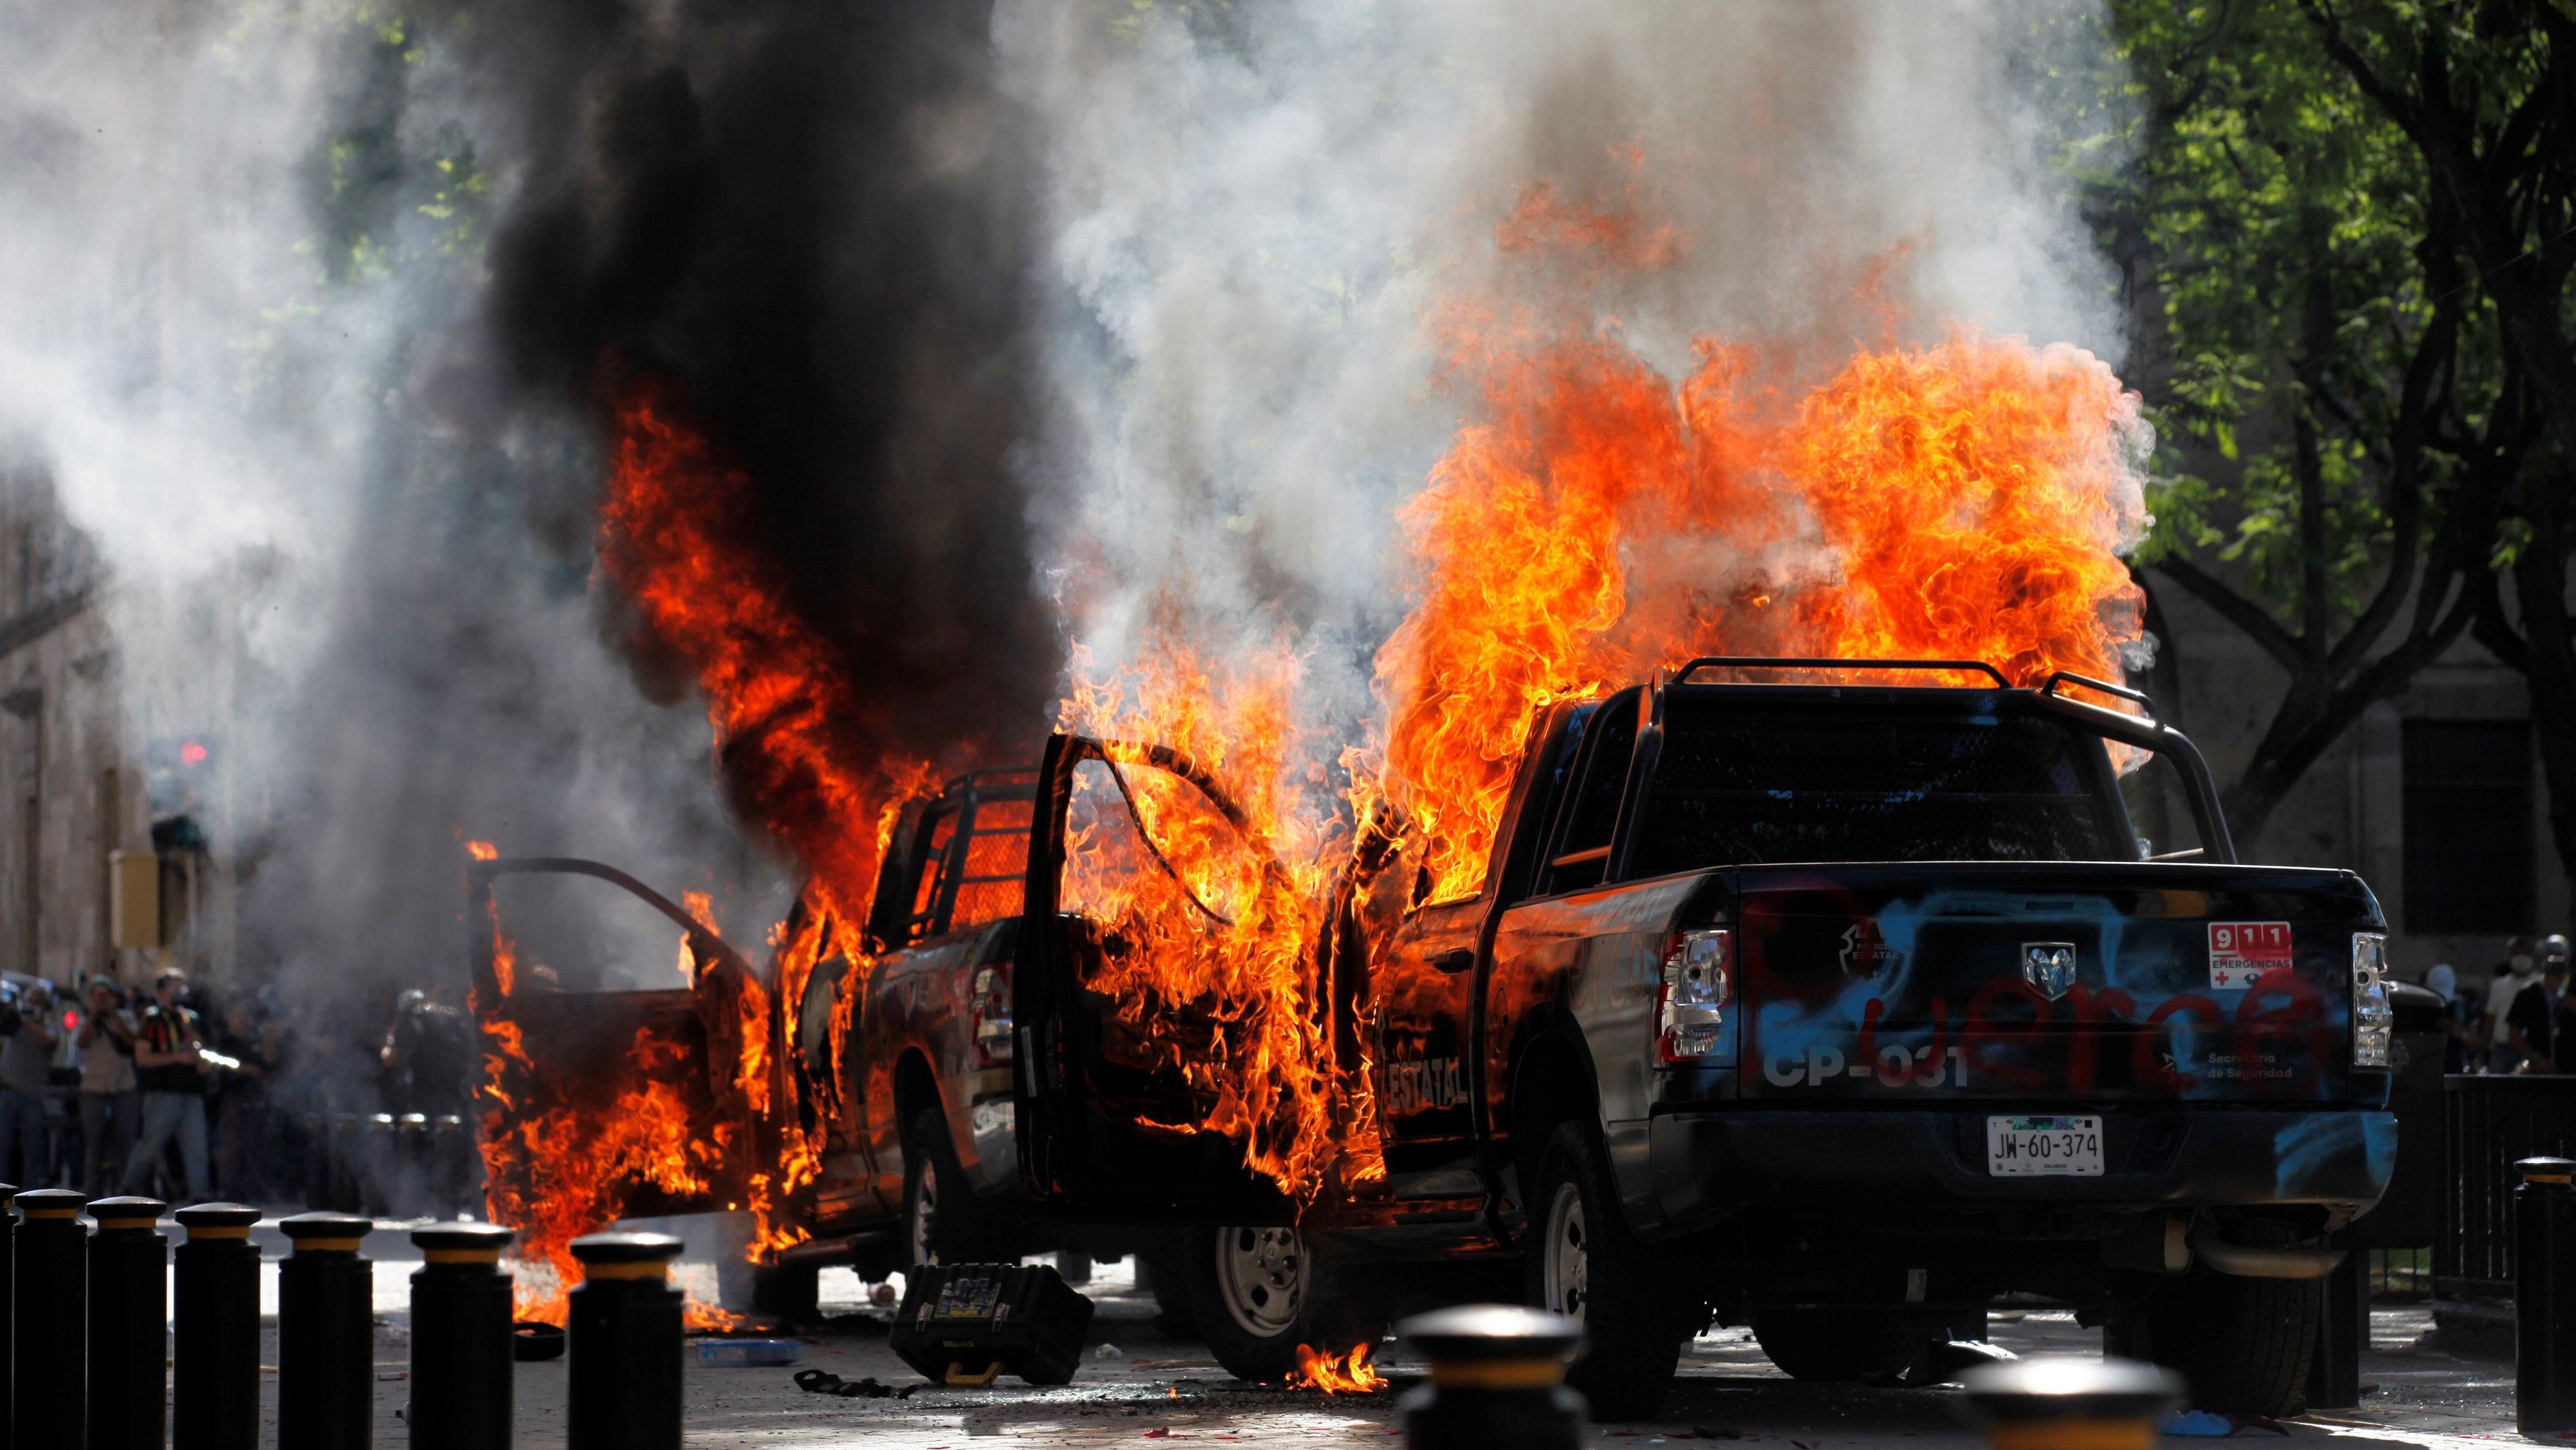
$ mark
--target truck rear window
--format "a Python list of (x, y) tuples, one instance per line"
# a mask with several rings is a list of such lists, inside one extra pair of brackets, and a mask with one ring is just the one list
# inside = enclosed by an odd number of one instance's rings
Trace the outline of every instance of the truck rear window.
[(1736, 696), (1725, 701), (1671, 701), (1659, 765), (1640, 818), (1630, 875), (1644, 877), (1715, 866), (1797, 862), (2133, 859), (2137, 853), (2109, 799), (2110, 779), (2100, 740), (2065, 721), (2019, 712), (1984, 713), (1756, 704)]

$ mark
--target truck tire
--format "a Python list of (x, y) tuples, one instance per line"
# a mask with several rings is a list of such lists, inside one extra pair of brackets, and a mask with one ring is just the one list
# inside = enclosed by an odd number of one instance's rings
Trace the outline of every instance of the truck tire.
[(1258, 1383), (1280, 1382), (1298, 1373), (1300, 1345), (1326, 1356), (1346, 1355), (1358, 1343), (1374, 1345), (1385, 1335), (1385, 1319), (1354, 1292), (1327, 1257), (1315, 1253), (1302, 1233), (1293, 1227), (1223, 1226), (1183, 1230), (1188, 1314), (1219, 1364), (1238, 1379)]
[(925, 1109), (916, 1115), (905, 1138), (904, 1241), (906, 1264), (970, 1262), (990, 1249), (983, 1241), (974, 1194), (955, 1151), (944, 1116), (935, 1109)]
[[(2183, 1275), (2164, 1281), (2142, 1305), (2114, 1315), (2106, 1323), (2106, 1352), (2149, 1360), (2184, 1374), (2193, 1407), (2228, 1414), (2280, 1417), (2298, 1413), (2305, 1403), (2305, 1387), (2324, 1310), (2322, 1281), (2236, 1277), (2195, 1265)], [(2284, 1245), (2298, 1241), (2285, 1227), (2241, 1224), (2230, 1235), (2249, 1243)]]
[(1761, 1310), (1755, 1317), (1754, 1338), (1775, 1367), (1799, 1382), (1846, 1383), (1899, 1374), (1907, 1367), (1917, 1335), (1897, 1316), (1864, 1308), (1787, 1308)]
[(1594, 1418), (1611, 1421), (1651, 1418), (1661, 1407), (1675, 1374), (1682, 1342), (1699, 1326), (1692, 1319), (1703, 1304), (1694, 1288), (1678, 1282), (1670, 1261), (1659, 1262), (1627, 1226), (1596, 1125), (1582, 1121), (1561, 1124), (1542, 1150), (1531, 1196), (1532, 1232), (1525, 1267), (1529, 1303), (1582, 1320), (1587, 1346), (1567, 1382), (1588, 1398)]

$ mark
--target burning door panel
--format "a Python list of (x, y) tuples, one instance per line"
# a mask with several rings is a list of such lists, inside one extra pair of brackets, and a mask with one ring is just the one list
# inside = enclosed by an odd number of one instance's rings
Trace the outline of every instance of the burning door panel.
[(1058, 735), (1049, 744), (1032, 835), (1026, 921), (1018, 951), (1020, 1139), (1024, 1180), (1038, 1201), (1064, 1208), (1223, 1217), (1246, 1223), (1285, 1220), (1292, 1206), (1276, 1185), (1248, 1165), (1274, 1142), (1274, 1126), (1246, 1107), (1245, 1016), (1225, 984), (1241, 980), (1243, 950), (1259, 950), (1263, 914), (1290, 909), (1274, 863), (1244, 832), (1239, 813), (1213, 784), (1169, 751)]
[(1486, 909), (1481, 900), (1421, 906), (1397, 928), (1371, 968), (1377, 1099), (1387, 1130), (1386, 1159), (1394, 1193), (1399, 1197), (1434, 1191), (1473, 1191), (1453, 1186), (1460, 1170), (1471, 1167), (1473, 1120), (1469, 1091), (1474, 1048), (1469, 1039), (1477, 941)]
[[(468, 869), (474, 1008), (485, 1046), (483, 1143), (493, 1218), (523, 1230), (523, 1247), (537, 1257), (558, 1257), (568, 1239), (625, 1216), (714, 1211), (741, 1206), (753, 1155), (755, 1111), (778, 1087), (769, 1054), (770, 1004), (759, 977), (704, 922), (616, 868), (572, 857), (473, 860)], [(493, 883), (505, 876), (589, 877), (609, 883), (677, 926), (692, 985), (642, 990), (565, 991), (559, 973), (521, 955), (497, 910)], [(616, 980), (620, 974), (594, 962), (575, 979)]]

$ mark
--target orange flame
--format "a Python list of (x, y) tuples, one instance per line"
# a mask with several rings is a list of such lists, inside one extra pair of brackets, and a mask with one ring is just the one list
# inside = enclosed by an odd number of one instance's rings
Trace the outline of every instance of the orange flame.
[(1364, 1341), (1338, 1357), (1321, 1354), (1302, 1343), (1297, 1346), (1298, 1370), (1287, 1382), (1289, 1387), (1319, 1389), (1328, 1395), (1338, 1393), (1374, 1393), (1384, 1388), (1387, 1382), (1371, 1361), (1374, 1346)]
[[(1375, 657), (1383, 732), (1370, 750), (1345, 754), (1346, 795), (1326, 784), (1336, 741), (1311, 734), (1298, 709), (1298, 658), (1286, 643), (1242, 661), (1164, 608), (1142, 659), (1102, 673), (1077, 649), (1062, 724), (1110, 741), (1146, 845), (1178, 878), (1136, 869), (1097, 779), (1078, 787), (1062, 902), (1101, 925), (1105, 949), (1084, 985), (1110, 999), (1136, 1053), (1189, 1085), (1188, 1121), (1149, 1126), (1226, 1134), (1253, 1168), (1299, 1199), (1384, 1178), (1367, 1060), (1340, 1061), (1320, 966), (1336, 862), (1399, 841), (1437, 900), (1479, 890), (1513, 771), (1538, 713), (1710, 653), (1981, 659), (2026, 685), (2059, 668), (2116, 680), (2140, 629), (2138, 597), (2118, 553), (2142, 531), (2133, 468), (2143, 433), (2136, 399), (2090, 354), (1957, 330), (1935, 345), (1860, 348), (1819, 369), (1786, 344), (1704, 337), (1686, 374), (1667, 377), (1588, 310), (1539, 321), (1522, 301), (1444, 308), (1449, 374), (1471, 393), (1470, 417), (1400, 518), (1420, 581), (1415, 607)], [(740, 803), (804, 860), (813, 877), (799, 915), (775, 933), (777, 978), (740, 985), (717, 1051), (717, 1083), (751, 1114), (757, 1144), (681, 1144), (645, 1042), (614, 1095), (539, 1101), (505, 1001), (476, 1005), (492, 1035), (494, 1217), (530, 1226), (536, 1243), (601, 1226), (619, 1182), (706, 1183), (709, 1151), (745, 1153), (756, 1253), (797, 1242), (796, 1197), (818, 1173), (822, 1129), (848, 1076), (846, 1015), (829, 1025), (834, 1067), (815, 1104), (771, 1053), (826, 951), (845, 951), (901, 800), (932, 768), (889, 749), (879, 703), (859, 697), (762, 560), (747, 481), (649, 380), (623, 397), (601, 530), (602, 573), (632, 597), (654, 636), (694, 667)], [(1497, 259), (1575, 287), (1678, 262), (1690, 239), (1643, 217), (1647, 187), (1604, 207), (1533, 186), (1497, 228)], [(1210, 773), (1232, 804), (1215, 810), (1143, 758), (1144, 744), (1172, 747)], [(1306, 1354), (1308, 1381), (1346, 1389), (1376, 1384), (1363, 1345), (1341, 1360)], [(1878, 268), (1863, 286), (1862, 310), (1894, 325)]]
[(1538, 712), (1709, 654), (1983, 659), (2024, 685), (2062, 668), (2118, 681), (2124, 645), (2140, 639), (2139, 596), (2116, 552), (2143, 531), (2131, 463), (2142, 442), (2138, 400), (2090, 353), (1958, 332), (1936, 346), (1859, 353), (1791, 404), (1780, 364), (1747, 345), (1702, 338), (1696, 370), (1676, 386), (1608, 330), (1542, 332), (1490, 327), (1464, 308), (1453, 315), (1452, 366), (1478, 383), (1482, 406), (1400, 517), (1424, 580), (1419, 604), (1377, 656), (1379, 688), (1389, 710), (1383, 792), (1421, 836), (1435, 901), (1477, 891), (1516, 761)]
[[(1364, 1067), (1338, 1062), (1314, 960), (1335, 830), (1328, 804), (1295, 788), (1299, 741), (1289, 712), (1298, 666), (1285, 649), (1260, 653), (1243, 669), (1217, 674), (1176, 637), (1167, 619), (1143, 660), (1105, 680), (1081, 683), (1063, 706), (1064, 724), (1109, 741), (1147, 838), (1180, 879), (1176, 882), (1120, 848), (1114, 834), (1125, 807), (1085, 795), (1108, 787), (1096, 777), (1077, 777), (1074, 817), (1095, 824), (1069, 836), (1062, 906), (1101, 924), (1115, 945), (1084, 986), (1109, 998), (1143, 1054), (1180, 1073), (1194, 1093), (1195, 1121), (1155, 1126), (1222, 1133), (1243, 1145), (1245, 1166), (1310, 1201), (1333, 1175), (1355, 1182), (1384, 1177), (1375, 1136), (1346, 1126), (1374, 1121)], [(1218, 780), (1241, 815), (1229, 823), (1177, 777), (1145, 766), (1138, 744), (1166, 745)], [(1078, 678), (1089, 657), (1076, 647)]]
[[(520, 1253), (542, 1271), (523, 1275), (523, 1314), (559, 1320), (574, 1270), (567, 1244), (618, 1219), (631, 1183), (691, 1196), (736, 1183), (753, 1221), (749, 1252), (755, 1259), (807, 1238), (793, 1207), (818, 1170), (829, 1115), (800, 1113), (795, 1080), (770, 1053), (776, 1012), (795, 1012), (825, 934), (846, 903), (864, 902), (892, 824), (892, 807), (931, 774), (928, 763), (891, 757), (868, 746), (879, 723), (871, 703), (857, 699), (820, 639), (799, 620), (754, 544), (747, 479), (685, 422), (667, 389), (649, 379), (631, 386), (618, 407), (615, 457), (599, 525), (602, 572), (632, 598), (655, 637), (694, 666), (737, 799), (810, 867), (806, 934), (780, 944), (777, 981), (724, 979), (712, 995), (721, 1018), (709, 1036), (711, 1082), (691, 1084), (678, 1043), (642, 1032), (614, 1073), (538, 1072), (527, 1056), (525, 1024), (512, 1015), (515, 967), (505, 946), (497, 963), (501, 1001), (474, 1003), (489, 1039), (484, 1140), (491, 1218), (521, 1230)], [(686, 1089), (712, 1090), (731, 1108), (712, 1132), (692, 1131)], [(711, 933), (715, 928), (711, 900), (689, 892), (686, 909)], [(680, 970), (695, 983), (708, 966), (683, 938)], [(731, 1323), (721, 1311), (692, 1306), (693, 1323)], [(847, 1026), (833, 1024), (836, 1055)]]
[[(1508, 787), (1538, 713), (1708, 654), (1981, 659), (2026, 685), (2059, 668), (2119, 680), (2124, 646), (2140, 638), (2138, 596), (2117, 551), (2142, 531), (2133, 463), (2142, 441), (2138, 401), (2089, 353), (1957, 332), (1936, 346), (1862, 351), (1801, 390), (1787, 361), (1750, 344), (1701, 339), (1693, 372), (1676, 384), (1601, 324), (1539, 327), (1509, 308), (1450, 308), (1452, 373), (1474, 384), (1479, 406), (1401, 518), (1424, 581), (1417, 606), (1376, 657), (1387, 717), (1381, 765), (1356, 754), (1346, 817), (1294, 785), (1316, 746), (1296, 735), (1296, 661), (1283, 649), (1228, 671), (1163, 608), (1144, 660), (1097, 682), (1078, 650), (1066, 725), (1106, 737), (1174, 746), (1239, 796), (1247, 835), (1276, 858), (1259, 870), (1165, 778), (1128, 773), (1146, 835), (1189, 889), (1157, 888), (1101, 835), (1069, 839), (1065, 905), (1109, 924), (1118, 947), (1086, 984), (1198, 1091), (1196, 1121), (1162, 1126), (1222, 1132), (1243, 1144), (1248, 1165), (1309, 1202), (1336, 1171), (1354, 1185), (1382, 1172), (1367, 1062), (1336, 1062), (1316, 954), (1330, 853), (1389, 832), (1408, 843), (1434, 901), (1468, 897), (1481, 887)], [(1669, 265), (1687, 250), (1672, 231), (1532, 188), (1500, 228), (1499, 251), (1562, 254), (1576, 277)], [(1862, 302), (1877, 310), (1875, 269)]]

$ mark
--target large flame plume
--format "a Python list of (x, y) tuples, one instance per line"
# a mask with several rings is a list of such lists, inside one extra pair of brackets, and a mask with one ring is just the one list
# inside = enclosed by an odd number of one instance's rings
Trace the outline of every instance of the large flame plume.
[[(1060, 725), (1109, 741), (1153, 851), (1175, 874), (1139, 868), (1104, 831), (1071, 838), (1062, 899), (1120, 943), (1082, 986), (1108, 999), (1136, 1042), (1191, 1085), (1192, 1119), (1147, 1128), (1223, 1134), (1241, 1145), (1247, 1166), (1299, 1200), (1383, 1179), (1369, 1062), (1338, 1055), (1321, 958), (1333, 885), (1359, 852), (1408, 851), (1430, 900), (1466, 896), (1479, 887), (1513, 769), (1537, 713), (1710, 653), (1984, 660), (2025, 685), (2061, 668), (2116, 681), (2140, 636), (2139, 597), (2119, 556), (2141, 534), (2139, 404), (2091, 354), (1954, 328), (1932, 343), (1902, 343), (1873, 294), (1857, 301), (1888, 338), (1816, 365), (1813, 345), (1703, 336), (1678, 376), (1661, 371), (1599, 310), (1528, 308), (1505, 291), (1455, 299), (1435, 319), (1469, 414), (1400, 521), (1419, 593), (1374, 662), (1384, 719), (1367, 742), (1333, 738), (1300, 709), (1300, 657), (1292, 641), (1245, 655), (1194, 633), (1184, 601), (1166, 601), (1139, 656), (1103, 669), (1077, 646)], [(645, 382), (623, 399), (601, 537), (605, 574), (635, 600), (654, 636), (693, 665), (740, 802), (813, 872), (798, 927), (774, 932), (778, 980), (740, 989), (738, 1042), (718, 1069), (762, 1128), (748, 1185), (760, 1252), (799, 1238), (789, 1204), (815, 1173), (821, 1142), (797, 1124), (829, 1121), (762, 1052), (839, 921), (861, 918), (898, 804), (932, 777), (927, 763), (864, 745), (872, 704), (847, 687), (766, 572), (739, 515), (744, 479), (692, 428), (669, 389)], [(578, 1189), (647, 1160), (644, 1175), (686, 1176), (703, 1147), (667, 1141), (641, 1054), (619, 1094), (532, 1105), (496, 1096), (493, 1125), (515, 1177), (496, 1169), (496, 1215), (508, 1222), (605, 1221), (615, 1205)], [(1498, 226), (1497, 255), (1540, 260), (1583, 283), (1672, 265), (1688, 241), (1632, 206), (1590, 209), (1534, 186)], [(1151, 746), (1186, 756), (1225, 797), (1217, 809), (1148, 761)], [(1310, 1382), (1361, 1388), (1372, 1374), (1363, 1355), (1310, 1362)], [(535, 1123), (611, 1111), (633, 1121), (586, 1139)], [(483, 1014), (503, 1057), (513, 1042), (505, 1003)], [(833, 1023), (836, 1063), (849, 1023)]]

